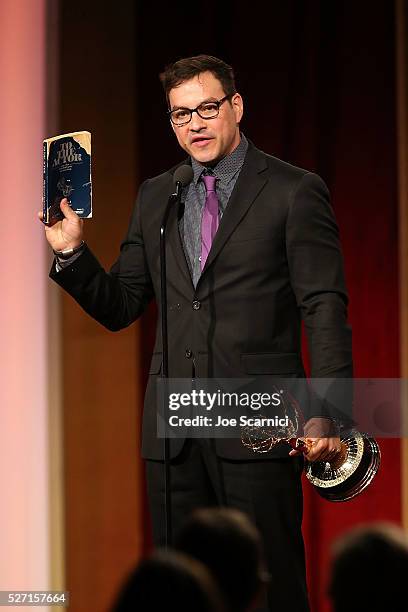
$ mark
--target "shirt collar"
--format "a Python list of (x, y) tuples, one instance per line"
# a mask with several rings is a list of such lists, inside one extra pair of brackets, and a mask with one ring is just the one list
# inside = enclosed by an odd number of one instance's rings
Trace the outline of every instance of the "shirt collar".
[[(243, 165), (248, 147), (248, 142), (244, 134), (241, 131), (241, 137), (240, 142), (236, 148), (229, 154), (218, 162), (214, 167), (210, 168), (211, 174), (221, 181), (227, 184), (230, 182)], [(193, 173), (193, 181), (196, 186), (203, 172), (207, 170), (206, 166), (201, 164), (193, 158), (191, 158)]]

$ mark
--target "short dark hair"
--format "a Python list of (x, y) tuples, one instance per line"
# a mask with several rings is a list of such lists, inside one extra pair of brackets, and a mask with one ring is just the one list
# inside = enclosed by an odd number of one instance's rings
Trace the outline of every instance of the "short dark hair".
[(169, 549), (156, 551), (148, 558), (142, 561), (128, 576), (122, 585), (112, 608), (112, 612), (126, 612), (130, 610), (137, 610), (141, 612), (147, 612), (153, 610), (166, 610), (170, 612), (189, 612), (193, 610), (197, 612), (225, 612), (225, 606), (223, 596), (214, 578), (206, 567), (197, 560)]
[(235, 78), (232, 67), (219, 58), (213, 56), (201, 54), (196, 56), (181, 59), (167, 66), (163, 72), (159, 75), (160, 80), (162, 84), (168, 101), (170, 90), (176, 87), (186, 80), (189, 80), (204, 72), (211, 72), (215, 78), (219, 80), (226, 96), (231, 96), (236, 93)]
[(203, 563), (214, 575), (225, 596), (229, 611), (240, 612), (247, 610), (249, 606), (262, 591), (268, 579), (260, 533), (247, 515), (237, 509), (220, 507), (196, 509), (181, 529), (176, 540), (175, 548)]
[(391, 593), (393, 602), (406, 598), (406, 578), (408, 574), (408, 539), (406, 533), (399, 527), (391, 523), (374, 523), (351, 529), (336, 540), (333, 547), (331, 572), (328, 590), (335, 612), (345, 612), (351, 610), (386, 610), (389, 606)]

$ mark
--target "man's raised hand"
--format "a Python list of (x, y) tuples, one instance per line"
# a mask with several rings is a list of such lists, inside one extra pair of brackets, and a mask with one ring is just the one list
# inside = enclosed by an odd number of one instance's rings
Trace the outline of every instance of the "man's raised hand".
[[(73, 248), (77, 248), (83, 242), (83, 221), (70, 207), (66, 198), (64, 198), (60, 204), (60, 208), (64, 216), (62, 220), (57, 222), (51, 226), (44, 225), (47, 240), (54, 251), (61, 251)], [(41, 221), (43, 220), (43, 213), (39, 211), (38, 216)]]

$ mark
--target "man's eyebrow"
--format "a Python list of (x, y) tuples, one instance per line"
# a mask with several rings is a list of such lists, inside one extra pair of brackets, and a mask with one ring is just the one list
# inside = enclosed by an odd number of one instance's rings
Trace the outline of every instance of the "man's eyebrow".
[[(217, 101), (217, 98), (215, 96), (207, 98), (200, 102), (198, 106), (208, 102), (212, 102)], [(191, 108), (184, 106), (175, 106), (171, 108), (172, 112), (174, 110), (186, 109), (187, 110), (192, 110)]]
[(172, 110), (178, 110), (182, 109), (191, 110), (188, 107), (184, 106), (175, 106), (170, 109)]

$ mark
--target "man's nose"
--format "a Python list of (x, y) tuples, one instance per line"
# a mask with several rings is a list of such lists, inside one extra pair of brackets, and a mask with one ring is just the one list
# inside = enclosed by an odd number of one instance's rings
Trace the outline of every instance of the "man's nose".
[(206, 124), (205, 120), (200, 117), (197, 112), (197, 111), (192, 112), (192, 117), (190, 123), (190, 129), (193, 131), (197, 131), (204, 128)]

